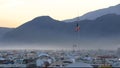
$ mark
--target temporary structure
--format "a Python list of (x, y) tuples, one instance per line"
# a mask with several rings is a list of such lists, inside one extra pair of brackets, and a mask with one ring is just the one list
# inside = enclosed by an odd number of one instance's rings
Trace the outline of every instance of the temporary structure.
[(82, 67), (80, 68), (84, 67), (89, 68), (93, 68), (90, 64), (79, 62), (75, 62), (77, 63), (70, 64), (65, 67), (69, 67), (67, 68), (72, 67)]

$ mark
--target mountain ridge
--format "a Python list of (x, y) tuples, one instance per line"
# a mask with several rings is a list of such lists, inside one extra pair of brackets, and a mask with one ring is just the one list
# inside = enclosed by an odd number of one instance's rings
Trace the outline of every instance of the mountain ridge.
[(102, 9), (100, 9), (93, 11), (87, 13), (79, 17), (73, 18), (74, 19), (63, 20), (66, 22), (73, 22), (79, 19), (78, 18), (80, 19), (78, 20), (86, 20), (84, 19), (90, 20), (94, 20), (99, 17), (107, 14), (115, 14), (120, 15), (119, 11), (120, 13), (120, 4), (106, 8)]
[(0, 40), (4, 35), (4, 34), (14, 29), (14, 28), (2, 27), (0, 27)]
[[(69, 45), (71, 45), (75, 43), (82, 44), (79, 46), (84, 47), (99, 47), (100, 44), (102, 48), (103, 46), (107, 47), (109, 45), (111, 47), (113, 47), (113, 45), (117, 45), (120, 44), (119, 42), (120, 38), (120, 19), (120, 15), (112, 14), (109, 14), (102, 16), (98, 18), (95, 20), (87, 20), (72, 22), (73, 23), (68, 23), (60, 21), (55, 20), (48, 17), (45, 17), (44, 20), (40, 17), (34, 19), (28, 22), (9, 32), (5, 34), (3, 38), (3, 42), (8, 43), (10, 42), (15, 43), (23, 43), (46, 44), (53, 45), (53, 44), (57, 46), (58, 45), (62, 45), (59, 47), (69, 47)], [(78, 32), (75, 31), (76, 24), (77, 22), (80, 26), (80, 31)]]

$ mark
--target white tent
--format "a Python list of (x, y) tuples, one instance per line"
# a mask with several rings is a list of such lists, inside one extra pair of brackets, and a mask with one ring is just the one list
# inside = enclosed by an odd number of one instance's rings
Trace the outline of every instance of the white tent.
[(40, 59), (37, 59), (36, 64), (36, 66), (40, 66), (41, 67), (44, 63), (44, 61)]
[(0, 60), (5, 60), (5, 58), (0, 57)]
[(90, 64), (79, 62), (75, 62), (77, 63), (70, 64), (65, 67), (82, 67), (80, 68), (84, 67), (89, 68), (93, 68)]
[(38, 57), (45, 56), (50, 56), (48, 54), (44, 53), (40, 53), (38, 56)]

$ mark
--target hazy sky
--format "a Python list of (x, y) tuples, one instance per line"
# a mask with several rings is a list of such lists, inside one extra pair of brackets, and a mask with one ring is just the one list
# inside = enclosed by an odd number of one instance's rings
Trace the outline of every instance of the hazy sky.
[(35, 17), (39, 16), (48, 15), (55, 19), (59, 20), (63, 20), (73, 18), (79, 15), (80, 16), (88, 12), (103, 8), (107, 8), (107, 7), (115, 5), (120, 4), (120, 0), (0, 0), (0, 27), (16, 27), (34, 18)]

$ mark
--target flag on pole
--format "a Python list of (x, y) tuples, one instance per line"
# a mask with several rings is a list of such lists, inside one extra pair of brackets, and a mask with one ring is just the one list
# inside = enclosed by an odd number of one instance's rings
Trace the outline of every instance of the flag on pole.
[(77, 22), (75, 29), (76, 32), (80, 31), (80, 27), (78, 23)]

